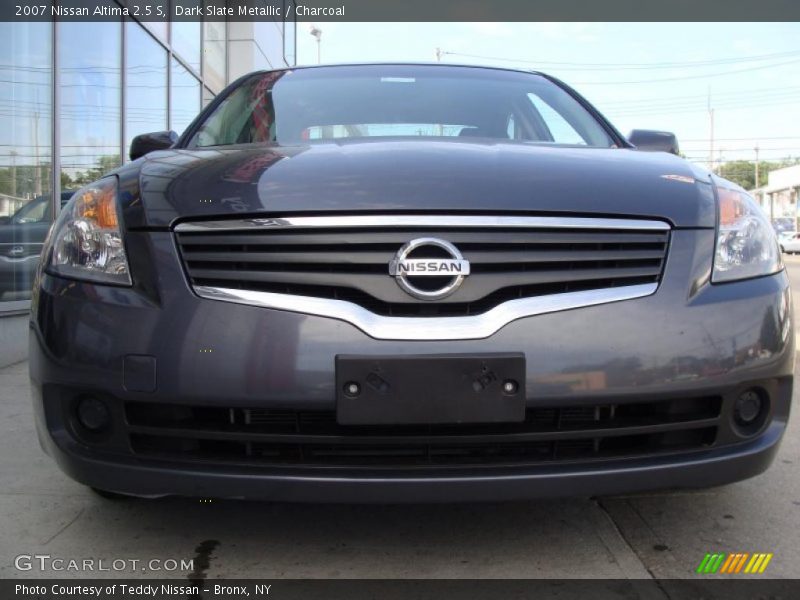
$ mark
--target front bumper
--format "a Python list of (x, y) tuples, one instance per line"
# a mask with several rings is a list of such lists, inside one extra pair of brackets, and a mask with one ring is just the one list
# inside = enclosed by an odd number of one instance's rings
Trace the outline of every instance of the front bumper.
[(416, 503), (500, 501), (555, 497), (599, 496), (662, 489), (703, 488), (725, 484), (755, 476), (766, 470), (774, 459), (784, 428), (784, 424), (774, 424), (754, 442), (724, 451), (716, 451), (663, 459), (643, 460), (594, 465), (579, 465), (517, 470), (412, 473), (360, 472), (344, 470), (333, 472), (296, 471), (231, 468), (220, 468), (163, 463), (154, 464), (128, 459), (107, 460), (68, 442), (65, 447), (51, 439), (47, 442), (49, 451), (66, 474), (85, 485), (137, 496), (158, 497), (166, 495), (296, 502), (363, 503)]
[[(30, 362), (37, 427), (42, 445), (68, 475), (89, 486), (152, 497), (171, 494), (285, 500), (412, 502), (510, 499), (547, 496), (608, 494), (663, 488), (690, 488), (722, 484), (759, 474), (771, 464), (788, 419), (794, 359), (794, 338), (788, 280), (785, 273), (726, 285), (708, 285), (713, 230), (673, 231), (669, 258), (658, 292), (650, 297), (519, 319), (486, 339), (427, 342), (375, 340), (348, 323), (332, 319), (197, 298), (187, 285), (169, 233), (131, 233), (128, 238), (137, 286), (132, 289), (106, 287), (43, 276), (33, 309)], [(524, 352), (527, 360), (527, 407), (590, 407), (687, 398), (720, 397), (712, 441), (680, 451), (611, 455), (587, 459), (466, 464), (388, 465), (310, 464), (299, 461), (277, 464), (144, 455), (133, 450), (125, 406), (132, 404), (323, 412), (335, 409), (334, 357), (338, 354), (381, 355)], [(108, 398), (115, 421), (112, 435), (96, 439), (76, 432), (69, 408), (74, 399), (87, 393)], [(763, 426), (751, 436), (740, 436), (732, 422), (732, 405), (738, 393), (752, 386), (768, 391), (769, 410)]]

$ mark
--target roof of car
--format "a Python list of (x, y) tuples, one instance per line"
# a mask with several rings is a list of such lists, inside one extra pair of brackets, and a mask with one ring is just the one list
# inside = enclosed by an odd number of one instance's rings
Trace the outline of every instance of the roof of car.
[(468, 68), (509, 71), (528, 74), (543, 75), (547, 75), (534, 69), (526, 69), (510, 67), (476, 64), (441, 62), (412, 61), (370, 62), (363, 62), (328, 63), (324, 64), (310, 64), (290, 66), (272, 69), (266, 69), (255, 72), (266, 72), (313, 69), (335, 67), (385, 66), (415, 66), (448, 68), (449, 67)]

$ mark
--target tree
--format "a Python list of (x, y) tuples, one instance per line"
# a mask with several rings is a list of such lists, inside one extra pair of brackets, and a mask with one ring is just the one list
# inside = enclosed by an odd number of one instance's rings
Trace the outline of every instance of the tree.
[(105, 155), (97, 157), (95, 162), (95, 166), (88, 167), (85, 172), (71, 169), (72, 174), (67, 173), (66, 169), (61, 171), (61, 181), (62, 189), (75, 189), (93, 182), (100, 178), (108, 172), (116, 168), (121, 164), (119, 155)]
[[(19, 198), (32, 198), (42, 193), (49, 193), (51, 186), (51, 164), (43, 163), (39, 166), (22, 164), (11, 167), (0, 167), (0, 193)], [(104, 155), (96, 158), (94, 166), (87, 166), (86, 171), (79, 171), (69, 168), (62, 168), (60, 175), (61, 189), (66, 190), (76, 189), (97, 180), (107, 173), (120, 165), (120, 156), (116, 155)]]
[(20, 198), (31, 198), (50, 189), (50, 163), (44, 163), (39, 166), (31, 165), (18, 165), (14, 167), (0, 168), (0, 193)]
[[(718, 170), (719, 175), (736, 183), (747, 190), (751, 190), (755, 188), (755, 161), (739, 160), (727, 162), (720, 166)], [(800, 159), (786, 159), (779, 161), (759, 161), (759, 186), (765, 185), (767, 181), (767, 176), (770, 171), (789, 166), (800, 164)]]

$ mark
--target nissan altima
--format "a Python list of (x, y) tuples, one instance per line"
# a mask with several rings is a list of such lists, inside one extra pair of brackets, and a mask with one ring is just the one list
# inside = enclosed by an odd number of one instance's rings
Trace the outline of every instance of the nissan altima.
[(36, 277), (30, 331), (30, 369), (39, 442), (67, 475), (105, 495), (175, 495), (331, 502), (420, 502), (590, 495), (718, 485), (754, 476), (770, 466), (786, 427), (792, 390), (794, 343), (790, 291), (775, 234), (754, 200), (741, 188), (680, 158), (675, 135), (638, 129), (625, 138), (577, 92), (545, 74), (482, 67), (395, 64), (312, 67), (253, 73), (228, 86), (178, 138), (173, 132), (148, 133), (133, 140), (130, 162), (75, 193), (49, 232)]

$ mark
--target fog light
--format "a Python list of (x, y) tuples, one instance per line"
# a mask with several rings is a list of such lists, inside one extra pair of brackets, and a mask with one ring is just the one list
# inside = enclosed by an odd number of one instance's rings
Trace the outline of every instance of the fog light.
[(92, 432), (99, 432), (107, 428), (110, 423), (110, 412), (105, 402), (94, 397), (90, 396), (85, 396), (79, 400), (77, 407), (77, 415), (79, 423), (85, 428)]
[(737, 422), (741, 425), (749, 425), (757, 420), (761, 412), (763, 404), (761, 397), (755, 390), (747, 390), (739, 396), (735, 404), (734, 415)]
[(759, 386), (754, 386), (741, 391), (735, 399), (730, 413), (731, 425), (734, 432), (742, 438), (749, 438), (762, 432), (767, 424), (771, 414), (770, 394), (763, 388)]

